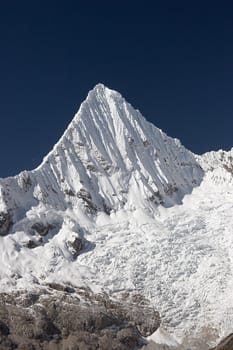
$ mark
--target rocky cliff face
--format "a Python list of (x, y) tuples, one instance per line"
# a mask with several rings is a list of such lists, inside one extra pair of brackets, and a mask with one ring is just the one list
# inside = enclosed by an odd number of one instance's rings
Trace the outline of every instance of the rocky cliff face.
[[(89, 289), (76, 289), (55, 284), (52, 284), (45, 289), (35, 292), (30, 293), (21, 291), (10, 294), (0, 294), (0, 346), (1, 350), (21, 349), (28, 350), (66, 350), (71, 349), (94, 350), (98, 349), (105, 350), (135, 350), (141, 348), (146, 342), (143, 337), (157, 329), (159, 325), (160, 320), (157, 312), (148, 306), (148, 301), (138, 296), (136, 296), (126, 303), (112, 301), (107, 295), (93, 294)], [(136, 302), (140, 299), (140, 305)]]

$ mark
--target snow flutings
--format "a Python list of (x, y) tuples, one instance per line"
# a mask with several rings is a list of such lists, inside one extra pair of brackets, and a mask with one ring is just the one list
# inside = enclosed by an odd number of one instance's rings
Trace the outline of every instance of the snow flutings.
[(198, 156), (185, 149), (177, 139), (171, 138), (151, 124), (118, 93), (99, 84), (90, 92), (62, 137), (38, 168), (32, 171), (25, 171), (14, 177), (0, 180), (0, 290), (28, 289), (54, 282), (76, 286), (85, 285), (97, 292), (104, 291), (117, 298), (122, 292), (138, 293), (149, 299), (161, 315), (164, 330), (154, 336), (160, 339), (167, 331), (179, 339), (190, 334), (200, 335), (207, 329), (217, 329), (219, 337), (232, 332), (233, 302), (232, 296), (233, 278), (233, 221), (232, 216), (233, 202), (232, 171), (233, 167), (232, 152), (211, 152), (202, 156)]

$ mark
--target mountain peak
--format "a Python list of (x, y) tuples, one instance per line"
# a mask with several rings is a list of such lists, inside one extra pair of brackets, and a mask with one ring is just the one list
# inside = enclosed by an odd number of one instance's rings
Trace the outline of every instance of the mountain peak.
[[(110, 89), (103, 84), (99, 83), (91, 90), (89, 92), (86, 99), (82, 103), (71, 124), (72, 128), (76, 124), (82, 124), (82, 129), (88, 128), (89, 132), (92, 130), (94, 133), (94, 129), (106, 129), (103, 123), (107, 123), (111, 122), (123, 124), (127, 123), (126, 119), (130, 116), (130, 118), (138, 118), (138, 114), (130, 104), (124, 99), (120, 93), (114, 90)], [(114, 129), (120, 127), (119, 125), (114, 125)], [(131, 111), (129, 113), (125, 113), (126, 109)]]
[[(201, 160), (183, 147), (179, 141), (168, 136), (150, 123), (117, 92), (98, 83), (90, 92), (62, 137), (38, 168), (33, 171), (25, 171), (14, 177), (0, 180), (0, 270), (1, 288), (28, 288), (53, 282), (76, 286), (85, 285), (110, 291), (112, 295), (125, 291), (146, 296), (161, 308), (161, 314), (166, 316), (172, 326), (177, 325), (181, 328), (201, 329), (208, 319), (213, 319), (213, 314), (219, 315), (220, 324), (226, 320), (232, 307), (232, 273), (230, 283), (222, 283), (228, 280), (232, 253), (228, 248), (233, 246), (229, 233), (232, 229), (232, 186), (230, 180), (214, 182), (208, 180), (226, 178), (225, 172), (232, 178), (232, 154), (219, 153), (203, 157), (205, 164), (211, 158), (217, 168), (222, 165), (221, 171), (210, 166), (210, 170), (203, 171)], [(227, 301), (225, 306), (215, 302), (220, 299)], [(229, 328), (233, 317), (229, 317)]]
[(90, 90), (87, 96), (87, 100), (89, 96), (98, 95), (103, 95), (101, 96), (105, 95), (106, 88), (107, 89), (108, 89), (104, 84), (100, 83), (96, 84), (93, 88), (93, 89)]
[[(180, 202), (185, 194), (191, 192), (194, 186), (199, 184), (203, 176), (203, 172), (193, 154), (184, 148), (178, 140), (171, 138), (150, 123), (117, 92), (108, 88), (102, 84), (98, 84), (90, 92), (64, 134), (52, 150), (44, 159), (42, 163), (34, 172), (36, 188), (31, 187), (33, 204), (36, 198), (45, 205), (54, 205), (58, 208), (63, 208), (81, 206), (84, 210), (87, 206), (91, 212), (105, 211), (109, 213), (121, 209), (132, 210), (142, 207), (153, 214), (157, 205), (162, 203), (166, 206), (170, 206)], [(23, 176), (15, 179), (19, 183), (26, 181)]]
[(113, 89), (111, 89), (102, 83), (97, 83), (99, 84), (96, 84), (92, 90), (89, 91), (92, 92), (93, 92), (101, 94), (105, 94), (106, 92), (110, 92), (114, 94), (120, 95), (121, 94)]
[(102, 83), (98, 83), (98, 85), (97, 83), (91, 91), (97, 91), (95, 92), (102, 91), (103, 91), (109, 87), (106, 86)]
[[(181, 201), (185, 193), (190, 193), (195, 185), (200, 183), (203, 173), (193, 154), (184, 148), (178, 140), (169, 137), (159, 129), (152, 125), (117, 92), (108, 88), (102, 84), (98, 84), (90, 92), (61, 139), (55, 146), (37, 170), (46, 174), (50, 173), (53, 178), (50, 182), (55, 182), (57, 187), (62, 187), (62, 193), (72, 193), (80, 195), (80, 191), (85, 191), (90, 206), (97, 211), (116, 211), (120, 209), (133, 210), (137, 208), (145, 208), (153, 213), (157, 205), (163, 203), (166, 207)], [(63, 202), (65, 207), (68, 198), (65, 194), (64, 199), (59, 198), (59, 203)]]
[(109, 88), (103, 84), (101, 83), (96, 84), (93, 89), (89, 91), (87, 98), (84, 102), (87, 100), (88, 101), (92, 100), (93, 98), (96, 99), (97, 99), (98, 103), (102, 100), (109, 100), (109, 102), (112, 98), (113, 100), (117, 99), (119, 103), (120, 99), (122, 103), (125, 100), (119, 92), (115, 90)]

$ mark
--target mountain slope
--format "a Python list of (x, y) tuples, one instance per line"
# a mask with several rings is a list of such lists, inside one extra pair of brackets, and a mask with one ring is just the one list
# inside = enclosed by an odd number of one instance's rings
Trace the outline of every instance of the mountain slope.
[(185, 149), (178, 140), (171, 138), (148, 122), (124, 100), (120, 94), (99, 84), (90, 93), (59, 142), (45, 159), (40, 167), (34, 171), (22, 173), (17, 177), (1, 181), (2, 203), (6, 203), (5, 207), (12, 208), (17, 220), (33, 205), (39, 202), (57, 207), (63, 210), (68, 207), (67, 201), (71, 201), (71, 208), (76, 204), (77, 200), (73, 201), (71, 197), (77, 196), (82, 199), (86, 194), (86, 207), (88, 203), (87, 196), (91, 197), (89, 203), (92, 210), (116, 211), (121, 208), (132, 209), (139, 207), (147, 207), (153, 210), (157, 204), (163, 202), (168, 206), (180, 201), (185, 193), (190, 193), (193, 187), (200, 183), (203, 173), (193, 154)]
[(139, 293), (147, 297), (160, 311), (164, 325), (177, 336), (184, 337), (186, 333), (201, 334), (206, 327), (217, 328), (220, 335), (228, 331), (231, 326), (229, 320), (233, 313), (230, 291), (233, 283), (232, 261), (231, 257), (232, 245), (231, 233), (233, 228), (232, 211), (232, 152), (214, 152), (199, 157), (185, 149), (177, 139), (173, 139), (148, 122), (118, 93), (99, 84), (90, 92), (62, 137), (38, 168), (29, 172), (25, 171), (14, 177), (0, 180), (0, 263), (1, 289), (30, 288), (52, 282), (71, 284), (75, 286), (86, 285), (97, 291), (105, 291), (117, 298), (124, 292)]

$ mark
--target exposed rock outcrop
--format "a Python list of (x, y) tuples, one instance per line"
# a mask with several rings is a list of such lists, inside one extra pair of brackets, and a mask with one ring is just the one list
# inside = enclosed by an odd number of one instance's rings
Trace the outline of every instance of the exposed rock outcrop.
[(12, 222), (11, 221), (11, 216), (9, 212), (0, 212), (0, 235), (3, 235), (1, 236), (8, 234), (9, 229)]
[[(4, 293), (0, 294), (0, 350), (22, 349), (29, 350), (66, 350), (70, 349), (89, 350), (134, 350), (139, 349), (146, 343), (139, 330), (145, 332), (149, 331), (148, 324), (149, 315), (145, 313), (147, 306), (133, 305), (131, 301), (131, 309), (120, 302), (111, 301), (106, 295), (95, 295), (88, 289), (75, 289), (70, 287), (51, 284), (50, 288), (37, 293), (23, 293), (18, 292), (10, 295)], [(135, 313), (135, 308), (138, 308), (138, 314)], [(139, 325), (136, 324), (139, 316)], [(144, 318), (145, 326), (143, 326), (143, 319)]]
[(77, 257), (82, 249), (83, 249), (84, 245), (84, 243), (82, 239), (78, 237), (76, 237), (73, 241), (69, 241), (68, 243), (70, 246), (72, 250), (72, 255), (74, 259), (77, 258)]
[(77, 197), (82, 200), (83, 203), (86, 209), (91, 213), (95, 213), (97, 212), (97, 208), (95, 204), (93, 203), (91, 195), (88, 191), (82, 188), (77, 194)]
[(41, 222), (38, 222), (34, 223), (31, 227), (31, 229), (40, 235), (43, 236), (47, 235), (49, 231), (53, 229), (54, 227), (53, 225), (49, 224), (45, 224)]

